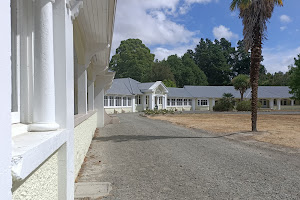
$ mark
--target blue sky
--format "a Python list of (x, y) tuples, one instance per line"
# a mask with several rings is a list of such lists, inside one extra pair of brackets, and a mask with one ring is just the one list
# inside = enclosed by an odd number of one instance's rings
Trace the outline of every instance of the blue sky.
[[(232, 42), (232, 46), (236, 46), (237, 41), (243, 38), (242, 32), (243, 28), (241, 19), (238, 18), (238, 12), (232, 12), (229, 10), (230, 0), (118, 0), (112, 48), (112, 56), (119, 45), (121, 41), (130, 38), (139, 38), (149, 47), (159, 60), (173, 54), (183, 55), (187, 49), (194, 49), (201, 38), (208, 38), (212, 40), (224, 37)], [(269, 72), (273, 73), (277, 71), (288, 71), (288, 65), (293, 64), (293, 58), (300, 54), (300, 16), (299, 12), (300, 4), (300, 0), (284, 0), (284, 6), (275, 8), (273, 15), (268, 25), (268, 29), (267, 33), (268, 39), (264, 41), (263, 50), (264, 64)]]

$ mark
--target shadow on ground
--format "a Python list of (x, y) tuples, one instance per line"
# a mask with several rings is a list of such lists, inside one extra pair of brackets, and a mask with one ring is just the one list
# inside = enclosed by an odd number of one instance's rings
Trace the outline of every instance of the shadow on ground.
[(228, 134), (220, 136), (206, 136), (192, 137), (186, 136), (188, 137), (169, 136), (158, 136), (132, 135), (119, 135), (104, 137), (96, 137), (92, 139), (95, 140), (103, 142), (111, 141), (113, 142), (117, 142), (136, 141), (146, 141), (153, 140), (172, 139), (212, 139), (225, 137), (234, 135), (240, 133), (232, 133)]

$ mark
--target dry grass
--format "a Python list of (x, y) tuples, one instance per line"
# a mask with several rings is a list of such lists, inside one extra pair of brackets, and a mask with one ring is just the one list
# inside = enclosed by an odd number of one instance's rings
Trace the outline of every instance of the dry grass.
[[(180, 125), (191, 128), (195, 128), (205, 130), (211, 132), (215, 134), (221, 135), (225, 133), (248, 132), (251, 130), (251, 116), (247, 114), (184, 114), (180, 115), (153, 116), (149, 118), (164, 120)], [(263, 115), (258, 115), (258, 130), (263, 134), (256, 134), (252, 137), (259, 141), (291, 147), (300, 148), (300, 115), (270, 115), (267, 114)]]

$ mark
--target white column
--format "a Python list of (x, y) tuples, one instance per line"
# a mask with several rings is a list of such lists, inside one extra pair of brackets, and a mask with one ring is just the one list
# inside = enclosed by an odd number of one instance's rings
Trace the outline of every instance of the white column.
[(269, 101), (269, 105), (270, 109), (274, 109), (274, 99), (270, 99)]
[(196, 103), (195, 104), (196, 100), (194, 97), (192, 100), (192, 110), (195, 111), (195, 107)]
[(96, 84), (95, 91), (95, 107), (97, 110), (97, 118), (98, 116), (97, 123), (97, 127), (104, 127), (104, 111), (105, 113), (104, 106), (104, 88), (101, 86), (97, 86)]
[(77, 78), (78, 84), (77, 82), (78, 86), (78, 114), (86, 114), (87, 112), (87, 70), (85, 66), (79, 65), (78, 66), (78, 80)]
[(88, 81), (88, 111), (90, 111), (94, 110), (94, 81)]
[(132, 112), (136, 112), (135, 105), (136, 101), (135, 103), (135, 97), (134, 95), (130, 98), (132, 98), (131, 102), (132, 101), (131, 103), (132, 107)]
[(149, 94), (149, 108), (150, 110), (154, 110), (154, 96), (151, 92), (151, 94)]
[(162, 109), (166, 109), (166, 107), (165, 96), (163, 96), (162, 99)]
[(291, 99), (291, 106), (294, 106), (294, 101), (295, 100)]
[(0, 51), (1, 58), (0, 61), (0, 81), (1, 79), (0, 90), (2, 95), (1, 99), (0, 110), (1, 110), (0, 119), (1, 123), (0, 124), (1, 131), (0, 148), (0, 189), (1, 199), (6, 199), (10, 200), (12, 198), (11, 191), (12, 186), (11, 165), (11, 153), (12, 149), (11, 134), (11, 58), (10, 60), (11, 52), (11, 17), (10, 0), (1, 1), (1, 12), (0, 25), (2, 29), (1, 31), (0, 44), (1, 42)]
[(167, 94), (165, 94), (164, 97), (164, 102), (165, 108), (164, 109), (168, 108), (167, 107)]
[[(147, 105), (146, 104), (146, 96), (148, 95), (145, 94), (143, 95), (141, 95), (142, 105), (142, 109), (145, 110), (146, 110)], [(148, 104), (148, 106), (149, 106), (149, 105)]]
[(277, 110), (281, 110), (281, 99), (277, 99)]
[(212, 107), (215, 106), (215, 98), (213, 98), (212, 101)]
[(52, 6), (53, 0), (40, 0), (35, 2), (35, 58), (34, 81), (34, 87), (33, 110), (33, 123), (28, 128), (29, 131), (50, 131), (58, 129), (59, 125), (55, 121), (55, 94), (54, 71), (54, 59), (53, 36), (53, 10)]

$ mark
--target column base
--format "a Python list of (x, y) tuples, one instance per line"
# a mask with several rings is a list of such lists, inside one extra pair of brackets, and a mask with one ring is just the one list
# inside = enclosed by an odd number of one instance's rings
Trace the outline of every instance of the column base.
[(59, 128), (59, 124), (55, 123), (33, 123), (28, 126), (28, 131), (31, 132), (39, 132), (54, 131), (58, 129)]

